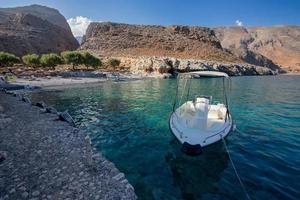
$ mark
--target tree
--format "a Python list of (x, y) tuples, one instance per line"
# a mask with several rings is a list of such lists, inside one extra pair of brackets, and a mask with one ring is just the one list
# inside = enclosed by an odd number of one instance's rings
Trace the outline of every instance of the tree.
[(80, 52), (74, 51), (66, 51), (61, 54), (65, 62), (65, 63), (69, 64), (73, 64), (72, 65), (73, 70), (75, 70), (75, 66), (77, 66), (81, 64), (84, 64), (84, 57)]
[(10, 66), (16, 63), (19, 63), (20, 62), (20, 58), (18, 57), (13, 54), (8, 53), (4, 52), (0, 52), (0, 66)]
[(39, 56), (35, 54), (29, 54), (27, 55), (26, 55), (22, 57), (22, 61), (27, 65), (29, 66), (36, 67), (40, 65), (40, 63)]
[(102, 66), (102, 61), (100, 59), (93, 55), (88, 52), (85, 52), (82, 54), (84, 58), (84, 63), (88, 70), (89, 65), (90, 66), (94, 68), (97, 68), (98, 66)]
[(51, 68), (55, 69), (55, 66), (59, 64), (60, 64), (64, 63), (62, 62), (62, 58), (58, 55), (54, 53), (50, 53), (48, 54), (43, 54), (40, 59), (40, 62), (43, 66), (48, 67), (53, 67)]
[(108, 60), (108, 64), (114, 68), (120, 65), (121, 61), (118, 59), (112, 58)]

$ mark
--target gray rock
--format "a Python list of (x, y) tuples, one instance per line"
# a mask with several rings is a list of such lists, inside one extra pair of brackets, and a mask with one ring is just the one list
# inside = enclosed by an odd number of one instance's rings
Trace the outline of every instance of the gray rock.
[(111, 179), (113, 179), (118, 181), (124, 178), (126, 176), (122, 173), (120, 173), (116, 175)]
[(36, 106), (44, 109), (47, 108), (46, 102), (45, 104), (42, 100), (41, 102), (38, 102), (35, 104)]
[(5, 160), (7, 159), (7, 152), (5, 151), (0, 151), (0, 164)]
[(49, 113), (58, 114), (58, 112), (54, 107), (50, 106), (46, 108), (46, 112)]
[(22, 195), (23, 198), (27, 198), (29, 194), (28, 192), (23, 192)]
[(40, 195), (40, 192), (39, 191), (35, 191), (32, 193), (32, 197), (33, 195), (35, 197)]
[(8, 192), (11, 194), (15, 193), (16, 192), (15, 188), (13, 188)]
[(73, 119), (70, 114), (66, 111), (63, 112), (59, 114), (59, 118), (60, 120), (68, 122), (70, 125), (75, 126), (75, 123)]
[(2, 107), (0, 104), (0, 113), (3, 113), (4, 111), (3, 105)]

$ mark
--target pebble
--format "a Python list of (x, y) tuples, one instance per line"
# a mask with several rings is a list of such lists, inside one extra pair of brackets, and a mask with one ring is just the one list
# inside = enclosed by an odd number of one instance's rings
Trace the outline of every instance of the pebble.
[(26, 191), (26, 187), (22, 186), (19, 188), (19, 190), (24, 191)]
[(33, 195), (35, 197), (40, 195), (40, 192), (39, 191), (35, 191), (32, 193), (32, 197)]
[(8, 192), (11, 194), (16, 192), (15, 188), (13, 188)]
[(126, 176), (122, 173), (120, 173), (116, 175), (111, 179), (113, 179), (118, 181), (124, 178)]
[(7, 152), (5, 151), (0, 151), (0, 163), (1, 163), (5, 160), (7, 159)]
[(29, 194), (28, 192), (23, 192), (22, 195), (23, 198), (27, 198)]

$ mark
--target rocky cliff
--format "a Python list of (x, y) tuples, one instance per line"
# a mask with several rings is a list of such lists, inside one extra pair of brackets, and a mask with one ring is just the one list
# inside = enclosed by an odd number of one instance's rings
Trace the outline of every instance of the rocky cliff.
[(90, 50), (104, 56), (167, 56), (179, 58), (187, 58), (224, 61), (233, 62), (243, 62), (232, 54), (224, 50), (212, 30), (208, 28), (200, 27), (176, 26), (161, 26), (139, 25), (134, 25), (114, 23), (107, 22), (105, 23), (91, 23), (87, 29), (84, 41), (80, 48), (83, 50)]
[(60, 52), (62, 51), (76, 49), (79, 45), (75, 38), (73, 36), (70, 28), (65, 19), (57, 10), (43, 6), (35, 5), (30, 6), (13, 8), (0, 8), (0, 51), (5, 51), (13, 53), (20, 56), (29, 53), (35, 53)]
[(182, 71), (213, 70), (224, 71), (231, 75), (258, 75), (273, 74), (280, 68), (270, 60), (261, 55), (250, 52), (245, 52), (247, 56), (241, 56), (231, 49), (222, 47), (219, 38), (224, 39), (219, 31), (216, 36), (214, 30), (204, 27), (168, 26), (132, 25), (107, 22), (103, 23), (91, 23), (88, 28), (84, 39), (80, 49), (91, 51), (105, 57), (109, 57), (113, 56), (120, 57), (125, 68), (129, 66), (132, 71), (163, 72)]
[(222, 45), (222, 47), (227, 49), (234, 53), (238, 57), (246, 62), (262, 66), (266, 66), (272, 69), (276, 69), (280, 66), (285, 69), (289, 71), (298, 70), (300, 71), (300, 26), (275, 26), (273, 27), (254, 27), (250, 28), (238, 27), (225, 27), (215, 28), (214, 30)]
[(177, 72), (200, 71), (219, 71), (224, 72), (231, 76), (254, 75), (275, 75), (277, 72), (265, 67), (261, 67), (254, 65), (244, 63), (240, 64), (236, 63), (230, 63), (214, 61), (210, 61), (195, 59), (185, 59), (170, 57), (141, 56), (137, 57), (121, 57), (122, 65), (124, 67), (130, 66), (130, 70), (137, 72), (137, 71), (142, 72), (158, 72), (162, 74), (167, 74), (165, 73), (171, 74), (176, 71)]

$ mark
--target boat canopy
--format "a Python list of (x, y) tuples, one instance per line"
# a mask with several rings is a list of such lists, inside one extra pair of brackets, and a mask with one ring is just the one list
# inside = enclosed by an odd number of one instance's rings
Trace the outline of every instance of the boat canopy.
[(192, 72), (182, 73), (182, 75), (199, 75), (201, 78), (201, 76), (206, 77), (229, 77), (228, 74), (224, 73), (225, 72), (211, 71), (194, 71)]

